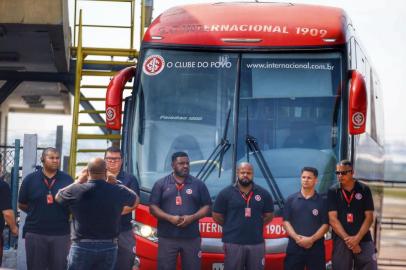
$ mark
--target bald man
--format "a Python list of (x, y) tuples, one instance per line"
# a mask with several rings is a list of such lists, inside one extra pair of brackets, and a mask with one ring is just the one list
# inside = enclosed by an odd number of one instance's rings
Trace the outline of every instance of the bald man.
[(87, 181), (79, 181), (59, 191), (56, 197), (56, 201), (63, 205), (68, 206), (73, 215), (73, 221), (72, 244), (68, 258), (68, 270), (81, 270), (92, 269), (113, 270), (117, 256), (117, 239), (120, 229), (120, 217), (132, 211), (137, 205), (139, 201), (135, 193), (124, 186), (108, 183), (106, 175), (106, 164), (103, 158), (95, 158), (88, 163), (87, 170), (82, 171), (82, 176), (78, 179), (87, 179)]
[(237, 168), (237, 180), (235, 184), (225, 188), (219, 193), (215, 201), (212, 215), (214, 220), (219, 224), (223, 226), (223, 235), (222, 239), (224, 246), (225, 255), (224, 270), (237, 270), (264, 269), (265, 263), (265, 248), (263, 234), (263, 226), (272, 220), (274, 207), (272, 199), (268, 191), (253, 182), (254, 174), (252, 164), (243, 161)]
[(58, 150), (52, 147), (44, 149), (41, 156), (42, 168), (29, 174), (23, 179), (18, 196), (18, 207), (27, 214), (23, 229), (22, 237), (25, 238), (26, 261), (28, 270), (40, 270), (44, 269), (61, 270), (65, 270), (67, 266), (67, 257), (70, 246), (70, 233), (69, 210), (54, 201), (55, 196), (59, 190), (71, 184), (73, 180), (69, 175), (59, 170), (60, 162), (60, 154)]

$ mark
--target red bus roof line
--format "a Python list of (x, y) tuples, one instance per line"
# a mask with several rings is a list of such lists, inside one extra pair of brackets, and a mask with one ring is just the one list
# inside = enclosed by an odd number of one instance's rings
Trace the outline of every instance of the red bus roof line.
[(350, 20), (342, 9), (332, 7), (308, 5), (264, 3), (251, 2), (247, 3), (239, 3), (194, 4), (174, 7), (166, 11), (156, 18), (147, 31), (144, 38), (144, 42), (149, 42), (165, 44), (182, 44), (206, 46), (238, 46), (245, 47), (252, 42), (252, 46), (268, 47), (329, 46), (342, 44), (346, 42)]

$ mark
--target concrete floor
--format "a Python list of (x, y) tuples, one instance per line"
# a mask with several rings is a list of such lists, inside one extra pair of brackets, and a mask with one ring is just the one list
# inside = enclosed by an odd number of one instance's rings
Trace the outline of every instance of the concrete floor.
[[(385, 229), (381, 231), (381, 247), (379, 255), (379, 262), (383, 263), (390, 262), (383, 259), (391, 259), (393, 264), (394, 263), (406, 264), (406, 230), (389, 230)], [(402, 198), (390, 197), (386, 196), (384, 199), (383, 216), (389, 217), (406, 218), (406, 198)], [(401, 266), (397, 267), (393, 266), (380, 266), (379, 269), (386, 270), (402, 270), (406, 269), (406, 266)]]
[(17, 254), (15, 249), (7, 249), (9, 250), (4, 250), (3, 255), (3, 260), (2, 264), (0, 268), (1, 270), (12, 269), (16, 269), (16, 260)]
[[(391, 262), (398, 263), (401, 259), (406, 265), (406, 230), (382, 230), (381, 235), (381, 247), (379, 255), (379, 262), (384, 262), (383, 258), (384, 259), (389, 259), (394, 260)], [(406, 217), (406, 198), (385, 197), (384, 199), (383, 216), (400, 217)], [(1, 270), (10, 269), (16, 269), (16, 250), (12, 249), (8, 250), (4, 250), (3, 262)], [(379, 269), (382, 270), (402, 270), (406, 269), (405, 265), (401, 267), (387, 266), (380, 266)]]

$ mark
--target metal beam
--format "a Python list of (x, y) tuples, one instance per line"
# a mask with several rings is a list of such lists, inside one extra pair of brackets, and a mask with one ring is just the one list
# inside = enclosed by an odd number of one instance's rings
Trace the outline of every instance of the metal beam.
[(74, 81), (74, 74), (67, 72), (38, 72), (20, 71), (16, 71), (2, 70), (0, 73), (0, 80), (14, 80), (29, 81), (52, 82), (56, 82), (73, 83)]
[(52, 109), (34, 108), (17, 108), (13, 107), (9, 109), (9, 112), (28, 113), (32, 114), (37, 113), (56, 114), (66, 114), (64, 109)]
[(5, 84), (0, 88), (0, 106), (7, 98), (18, 86), (22, 81), (20, 80), (7, 80)]
[(75, 74), (72, 72), (32, 72), (24, 71), (24, 72), (5, 70), (0, 71), (0, 80), (11, 81), (24, 81), (47, 82), (58, 82), (62, 83), (70, 90), (74, 88), (74, 84)]

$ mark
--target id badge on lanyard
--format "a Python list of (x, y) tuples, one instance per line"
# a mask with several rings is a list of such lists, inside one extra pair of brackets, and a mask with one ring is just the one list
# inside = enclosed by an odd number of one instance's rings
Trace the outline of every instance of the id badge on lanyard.
[(177, 184), (176, 182), (177, 194), (177, 195), (175, 199), (175, 202), (177, 206), (181, 206), (182, 204), (182, 198), (180, 192), (183, 189), (184, 185), (185, 184)]
[(53, 195), (51, 194), (47, 194), (47, 204), (53, 204), (54, 202)]
[(247, 218), (251, 217), (251, 208), (247, 207), (245, 209), (245, 217)]
[(55, 183), (56, 179), (54, 178), (53, 177), (52, 181), (50, 185), (45, 177), (44, 180), (44, 182), (46, 186), (48, 189), (48, 194), (46, 196), (46, 200), (48, 205), (50, 205), (54, 203), (54, 199), (52, 194), (51, 191), (52, 188)]
[(245, 212), (244, 211), (245, 215), (246, 218), (250, 218), (252, 213), (251, 214), (251, 209), (249, 205), (249, 203), (253, 195), (253, 191), (252, 190), (248, 196), (244, 195), (246, 194), (241, 193), (242, 198), (244, 199), (246, 203)]
[[(349, 198), (343, 189), (342, 188), (342, 193), (344, 198), (347, 203), (347, 207), (350, 208), (351, 201), (353, 200), (355, 193), (353, 190)], [(347, 223), (351, 224), (352, 223), (354, 222), (354, 217), (353, 213), (349, 212), (351, 213), (347, 213), (346, 218)]]
[(353, 223), (354, 222), (354, 218), (352, 213), (347, 213), (347, 223)]

